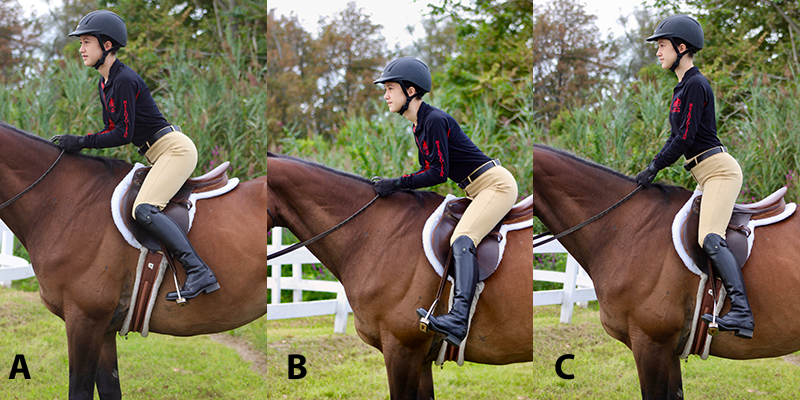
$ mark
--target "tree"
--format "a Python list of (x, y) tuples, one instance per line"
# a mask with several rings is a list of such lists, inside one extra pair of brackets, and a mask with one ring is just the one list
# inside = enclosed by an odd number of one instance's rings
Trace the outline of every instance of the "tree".
[(695, 15), (704, 27), (705, 45), (701, 55), (712, 64), (712, 70), (719, 71), (724, 75), (749, 78), (756, 74), (764, 73), (776, 79), (797, 78), (800, 74), (800, 4), (795, 0), (690, 0), (686, 1), (668, 0), (655, 0), (656, 6), (668, 8), (677, 13), (687, 9), (699, 10)]
[[(632, 81), (638, 78), (640, 70), (655, 63), (655, 55), (656, 51), (652, 42), (647, 42), (646, 38), (652, 35), (658, 23), (666, 16), (662, 13), (655, 13), (653, 9), (635, 7), (632, 15), (627, 17), (621, 16), (618, 20), (625, 30), (624, 36), (615, 39), (615, 46), (620, 52), (620, 58), (618, 62), (617, 71), (622, 81)], [(632, 16), (633, 24), (628, 23)]]
[(432, 14), (438, 18), (452, 20), (459, 38), (455, 54), (444, 71), (434, 71), (434, 94), (438, 85), (455, 91), (455, 98), (458, 103), (483, 102), (499, 106), (501, 110), (500, 120), (508, 121), (527, 111), (529, 106), (528, 95), (530, 91), (531, 67), (534, 63), (533, 18), (533, 3), (529, 0), (476, 0), (472, 1), (444, 0), (441, 7), (432, 6)]
[(312, 36), (303, 29), (296, 16), (275, 18), (275, 9), (271, 9), (268, 15), (266, 34), (266, 50), (267, 54), (266, 75), (268, 97), (268, 133), (271, 142), (283, 136), (285, 130), (293, 129), (298, 132), (308, 133), (316, 130), (313, 117), (319, 74), (317, 70), (317, 54)]
[(372, 23), (363, 10), (356, 8), (355, 2), (349, 2), (344, 10), (334, 16), (321, 18), (321, 31), (317, 47), (324, 67), (320, 79), (322, 107), (316, 119), (324, 131), (337, 131), (344, 119), (358, 115), (368, 115), (372, 112), (368, 101), (379, 97), (379, 92), (372, 82), (380, 76), (381, 69), (387, 62), (386, 58), (387, 48), (385, 38), (380, 34), (381, 25)]
[(41, 27), (35, 20), (22, 17), (22, 10), (17, 0), (0, 0), (0, 84), (16, 81), (20, 79), (18, 72), (23, 68), (26, 60), (38, 46), (38, 38), (41, 33)]

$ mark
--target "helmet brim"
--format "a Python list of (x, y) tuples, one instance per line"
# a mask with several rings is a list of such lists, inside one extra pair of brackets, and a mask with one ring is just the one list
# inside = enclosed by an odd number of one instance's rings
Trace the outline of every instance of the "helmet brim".
[(81, 30), (77, 30), (72, 32), (67, 35), (71, 37), (73, 36), (90, 35), (94, 35), (98, 33), (100, 31), (96, 29), (83, 29)]
[(398, 75), (394, 75), (396, 76), (383, 76), (373, 82), (373, 84), (376, 84), (388, 82), (397, 82), (401, 81), (403, 77)]

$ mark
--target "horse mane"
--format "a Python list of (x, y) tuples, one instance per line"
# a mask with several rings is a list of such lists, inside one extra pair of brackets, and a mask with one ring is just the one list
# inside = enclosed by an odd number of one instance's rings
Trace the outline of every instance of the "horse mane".
[[(301, 163), (333, 174), (371, 185), (375, 185), (372, 181), (363, 177), (353, 174), (337, 170), (333, 168), (311, 161), (291, 156), (272, 153), (268, 151), (266, 156), (269, 158), (274, 158), (288, 160)], [(407, 189), (402, 191), (413, 195), (418, 203), (422, 205), (428, 200), (440, 195), (432, 191), (409, 190)]]
[[(72, 155), (87, 160), (98, 161), (104, 164), (106, 170), (110, 172), (121, 166), (130, 166), (130, 164), (122, 160), (98, 156), (88, 155), (77, 152), (73, 152)], [(0, 127), (31, 140), (37, 141), (40, 143), (60, 150), (60, 147), (51, 141), (41, 137), (24, 131), (8, 124), (0, 120)]]
[[(608, 167), (580, 157), (566, 151), (558, 149), (548, 146), (534, 143), (533, 146), (538, 149), (554, 153), (587, 166), (594, 168), (611, 175), (635, 184), (634, 179)], [(643, 190), (658, 190), (662, 192), (665, 200), (666, 200), (685, 191), (683, 187), (654, 182)]]

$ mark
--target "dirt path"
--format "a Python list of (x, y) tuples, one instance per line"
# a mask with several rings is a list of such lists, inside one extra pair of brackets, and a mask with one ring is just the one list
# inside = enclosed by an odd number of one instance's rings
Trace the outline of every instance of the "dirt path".
[(259, 373), (263, 379), (267, 380), (267, 360), (264, 354), (253, 349), (243, 338), (235, 337), (227, 333), (210, 334), (211, 339), (228, 347), (237, 351), (241, 358), (244, 360), (252, 363), (250, 367), (252, 371)]
[(783, 357), (783, 359), (792, 364), (796, 366), (800, 367), (800, 355), (792, 354), (793, 355), (788, 355)]

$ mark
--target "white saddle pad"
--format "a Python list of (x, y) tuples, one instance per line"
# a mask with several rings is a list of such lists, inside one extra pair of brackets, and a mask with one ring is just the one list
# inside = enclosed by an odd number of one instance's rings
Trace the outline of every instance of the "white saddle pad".
[[(131, 170), (122, 181), (118, 184), (113, 193), (111, 201), (111, 208), (112, 214), (115, 224), (127, 243), (137, 249), (141, 249), (142, 245), (138, 242), (130, 231), (125, 225), (124, 220), (121, 215), (121, 204), (123, 197), (131, 183), (134, 174), (138, 169), (146, 167), (140, 163), (136, 163)], [(227, 193), (236, 187), (239, 182), (239, 178), (230, 178), (227, 185), (221, 188), (202, 193), (193, 193), (188, 197), (191, 204), (189, 211), (189, 230), (191, 228), (196, 209), (196, 201), (200, 199), (212, 198)]]
[[(699, 276), (702, 276), (700, 269), (694, 262), (690, 255), (685, 250), (682, 243), (680, 233), (681, 227), (684, 221), (690, 213), (692, 204), (695, 198), (702, 194), (702, 191), (696, 190), (690, 198), (676, 215), (673, 221), (672, 228), (672, 236), (675, 249), (686, 266), (689, 270)], [(773, 224), (781, 221), (792, 215), (796, 209), (796, 203), (787, 203), (784, 211), (780, 214), (772, 217), (756, 220), (749, 221), (748, 226), (751, 232), (748, 238), (748, 247), (747, 256), (749, 257), (755, 238), (755, 227)], [(756, 208), (760, 205), (772, 202), (785, 195), (786, 191), (785, 186), (760, 202), (753, 204)]]
[[(459, 198), (450, 194), (448, 194), (436, 210), (431, 215), (427, 220), (424, 226), (422, 237), (423, 247), (430, 264), (440, 277), (443, 275), (444, 269), (435, 254), (432, 242), (433, 230), (437, 225), (443, 214), (445, 207), (448, 202)], [(498, 266), (501, 261), (504, 253), (507, 232), (532, 227), (533, 219), (511, 224), (501, 225), (500, 233), (502, 238), (499, 246)], [(527, 203), (532, 202), (532, 196), (528, 196), (514, 206), (518, 206)], [(493, 267), (496, 269), (497, 265)]]

